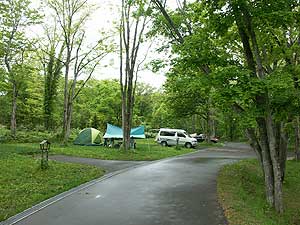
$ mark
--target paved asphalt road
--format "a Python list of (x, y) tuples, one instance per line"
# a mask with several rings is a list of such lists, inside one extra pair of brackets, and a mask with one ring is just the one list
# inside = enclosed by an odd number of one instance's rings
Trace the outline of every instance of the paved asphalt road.
[(89, 158), (85, 158), (69, 156), (59, 155), (52, 155), (54, 156), (49, 156), (50, 159), (65, 162), (78, 163), (91, 165), (103, 168), (105, 169), (106, 173), (114, 172), (120, 170), (124, 169), (141, 164), (145, 163), (147, 161), (128, 161), (108, 160), (104, 160)]
[(88, 187), (52, 204), (15, 224), (46, 225), (157, 225), (213, 225), (226, 224), (226, 221), (217, 201), (216, 190), (216, 177), (219, 169), (224, 165), (235, 161), (241, 158), (253, 157), (254, 155), (248, 148), (243, 145), (237, 145), (228, 147), (203, 150), (188, 155), (177, 157), (142, 165), (118, 174)]

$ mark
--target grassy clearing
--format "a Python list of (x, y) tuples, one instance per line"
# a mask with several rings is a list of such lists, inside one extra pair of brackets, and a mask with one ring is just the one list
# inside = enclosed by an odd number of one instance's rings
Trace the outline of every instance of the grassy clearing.
[[(126, 152), (122, 150), (110, 148), (99, 146), (79, 146), (70, 144), (69, 146), (61, 146), (58, 144), (52, 144), (50, 152), (52, 154), (57, 154), (75, 156), (82, 157), (103, 159), (112, 160), (148, 161), (152, 160), (156, 160), (164, 158), (183, 154), (195, 151), (194, 149), (189, 149), (182, 147), (179, 150), (174, 147), (163, 147), (154, 142), (153, 140), (146, 139), (144, 140), (137, 140), (137, 149), (133, 151)], [(6, 148), (11, 153), (13, 152), (21, 154), (39, 154), (39, 144), (25, 144), (1, 144), (0, 147), (2, 146)]]
[(220, 201), (225, 211), (225, 213), (230, 225), (300, 225), (300, 172), (300, 162), (288, 161), (287, 164), (286, 179), (284, 183), (284, 197), (285, 211), (283, 215), (279, 215), (266, 204), (262, 173), (260, 168), (256, 160), (247, 160), (225, 166), (220, 172), (218, 178), (218, 193)]
[(104, 171), (98, 168), (90, 166), (67, 163), (62, 163), (51, 161), (49, 163), (49, 168), (46, 170), (40, 170), (40, 160), (38, 160), (33, 157), (16, 154), (16, 152), (26, 154), (32, 152), (33, 147), (15, 146), (11, 146), (8, 148), (4, 145), (0, 145), (0, 221), (4, 220), (44, 200), (91, 180), (99, 177), (103, 175)]

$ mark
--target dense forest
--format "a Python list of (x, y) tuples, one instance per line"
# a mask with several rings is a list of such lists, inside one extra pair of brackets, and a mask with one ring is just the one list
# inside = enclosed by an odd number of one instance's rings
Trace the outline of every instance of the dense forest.
[[(118, 80), (98, 80), (92, 79), (87, 82), (85, 87), (74, 103), (74, 107), (72, 124), (73, 134), (72, 138), (82, 129), (88, 127), (94, 127), (105, 132), (107, 122), (118, 126), (122, 126), (121, 97)], [(63, 106), (62, 83), (62, 79), (60, 79), (53, 107), (53, 113), (51, 116), (51, 125), (46, 129), (46, 117), (44, 101), (44, 77), (36, 73), (32, 73), (24, 82), (19, 93), (17, 104), (18, 105), (17, 118), (18, 125), (17, 134), (17, 142), (18, 140), (18, 133), (22, 141), (26, 140), (31, 141), (30, 137), (24, 138), (24, 133), (28, 132), (27, 136), (39, 134), (37, 138), (42, 138), (43, 133), (48, 132), (58, 140), (61, 130)], [(206, 122), (200, 115), (175, 115), (175, 110), (168, 105), (167, 94), (164, 90), (158, 90), (147, 84), (138, 83), (136, 94), (136, 100), (134, 108), (133, 126), (145, 125), (147, 133), (150, 137), (154, 137), (156, 131), (152, 129), (158, 129), (162, 127), (181, 128), (185, 129), (192, 133), (196, 132), (201, 133), (205, 131), (206, 127)], [(8, 141), (12, 139), (9, 129), (10, 125), (11, 103), (11, 91), (8, 85), (2, 82), (1, 87), (2, 93), (0, 97), (0, 102), (1, 106), (0, 111), (1, 116), (0, 118), (2, 141)], [(232, 132), (238, 131), (238, 127), (234, 128), (230, 127), (230, 123), (224, 123), (225, 119), (223, 114), (219, 113), (220, 117), (215, 120), (216, 124), (216, 134), (224, 136), (221, 137), (230, 139), (242, 137), (242, 133), (238, 134)]]

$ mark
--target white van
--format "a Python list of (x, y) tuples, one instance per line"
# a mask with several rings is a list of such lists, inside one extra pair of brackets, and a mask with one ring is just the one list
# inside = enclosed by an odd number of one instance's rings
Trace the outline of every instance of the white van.
[(155, 140), (160, 144), (163, 146), (176, 146), (177, 144), (177, 140), (179, 145), (182, 145), (188, 148), (195, 147), (197, 144), (197, 139), (193, 138), (184, 130), (179, 129), (175, 129), (161, 128)]

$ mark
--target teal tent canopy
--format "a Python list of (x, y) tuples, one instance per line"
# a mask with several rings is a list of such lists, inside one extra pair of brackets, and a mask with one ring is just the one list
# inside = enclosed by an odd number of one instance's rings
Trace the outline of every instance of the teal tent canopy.
[(107, 124), (107, 127), (106, 132), (103, 137), (104, 138), (123, 138), (123, 132), (121, 128), (110, 124)]
[(133, 128), (131, 129), (130, 136), (136, 138), (145, 138), (144, 126), (138, 126), (140, 127)]
[[(103, 138), (123, 138), (123, 132), (122, 128), (109, 124), (107, 124), (107, 129), (105, 135), (104, 134)], [(140, 127), (133, 128), (131, 129), (130, 136), (134, 138), (145, 138), (144, 127), (145, 126), (138, 126)]]

